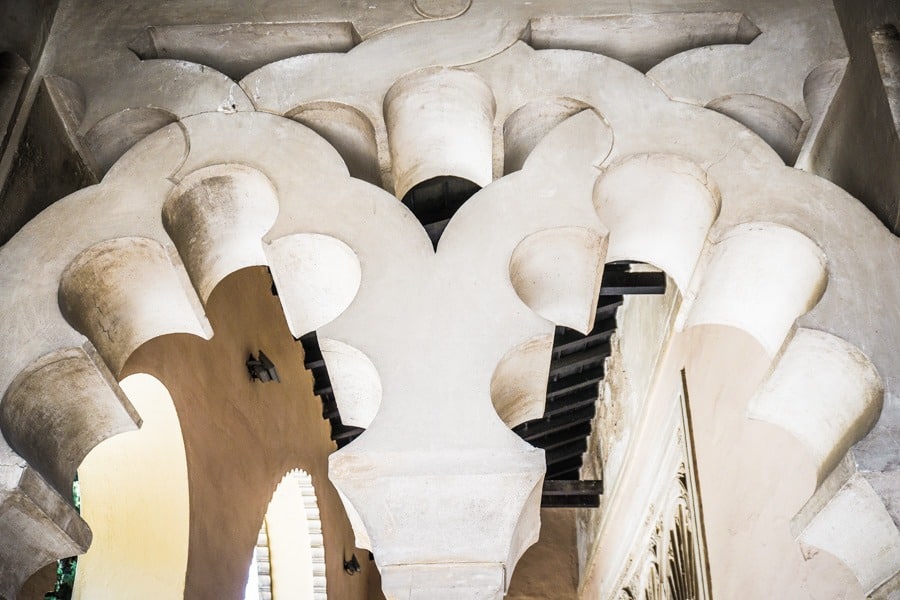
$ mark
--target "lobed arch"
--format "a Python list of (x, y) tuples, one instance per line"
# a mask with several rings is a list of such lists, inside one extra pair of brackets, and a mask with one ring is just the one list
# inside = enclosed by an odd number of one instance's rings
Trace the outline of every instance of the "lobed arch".
[[(723, 326), (745, 332), (775, 359), (798, 317), (810, 310), (822, 330), (837, 335), (847, 325), (819, 308), (824, 303), (848, 298), (855, 280), (834, 224), (794, 199), (821, 193), (827, 207), (848, 198), (837, 189), (786, 170), (767, 146), (736, 124), (698, 108), (670, 102), (641, 76), (604, 57), (563, 51), (536, 52), (517, 46), (472, 68), (478, 75), (441, 70), (441, 79), (486, 89), (496, 102), (496, 113), (479, 121), (477, 166), (492, 164), (492, 122), (536, 91), (509, 79), (517, 76), (509, 64), (527, 65), (526, 72), (547, 75), (546, 85), (561, 87), (573, 72), (584, 72), (586, 89), (605, 75), (619, 74), (635, 106), (627, 106), (620, 91), (582, 89), (577, 96), (596, 109), (581, 111), (549, 132), (524, 163), (524, 168), (488, 185), (463, 206), (446, 231), (437, 252), (410, 213), (392, 195), (350, 176), (338, 153), (311, 130), (281, 117), (261, 113), (201, 114), (167, 127), (137, 145), (115, 166), (101, 185), (78, 192), (37, 219), (0, 251), (0, 280), (5, 308), (23, 300), (13, 282), (29, 268), (45, 279), (22, 322), (0, 330), (4, 343), (12, 345), (36, 331), (25, 352), (0, 372), (5, 386), (25, 367), (49, 352), (83, 343), (87, 337), (116, 374), (129, 353), (159, 333), (186, 331), (208, 338), (198, 308), (215, 282), (236, 265), (269, 264), (295, 336), (313, 328), (335, 343), (354, 348), (371, 362), (370, 380), (381, 380), (381, 406), (359, 417), (371, 429), (347, 450), (332, 456), (332, 478), (339, 483), (349, 511), (371, 492), (352, 469), (367, 451), (382, 450), (380, 467), (407, 478), (422, 465), (414, 461), (383, 467), (395, 430), (383, 425), (399, 413), (383, 399), (398, 393), (402, 354), (392, 337), (398, 325), (413, 343), (433, 316), (404, 293), (415, 288), (449, 306), (445, 315), (456, 317), (463, 297), (459, 279), (435, 273), (465, 274), (462, 282), (495, 284), (497, 307), (509, 309), (509, 319), (496, 322), (475, 314), (464, 321), (466, 331), (525, 323), (516, 335), (500, 333), (480, 348), (472, 375), (480, 404), (465, 407), (485, 416), (498, 470), (521, 458), (528, 465), (515, 501), (521, 513), (503, 524), (513, 541), (506, 546), (489, 548), (510, 565), (535, 537), (535, 490), (540, 490), (540, 455), (515, 444), (488, 400), (496, 366), (511, 349), (547, 331), (560, 316), (541, 305), (549, 286), (517, 290), (509, 271), (513, 254), (520, 243), (523, 251), (515, 260), (518, 271), (553, 274), (527, 257), (530, 236), (581, 225), (588, 234), (561, 235), (563, 249), (573, 238), (590, 240), (588, 254), (597, 257), (606, 245), (627, 256), (628, 235), (614, 242), (615, 231), (627, 231), (629, 212), (613, 210), (623, 197), (615, 193), (614, 178), (625, 173), (630, 156), (652, 154), (645, 162), (653, 169), (666, 162), (676, 164), (672, 172), (663, 174), (694, 191), (684, 203), (697, 213), (689, 248), (670, 268), (687, 291), (685, 333)], [(243, 228), (253, 249), (249, 257), (231, 257), (219, 264), (178, 234), (182, 223), (213, 222), (192, 202), (192, 175), (212, 166), (218, 170), (198, 175), (201, 188), (219, 180), (242, 210), (241, 192), (249, 185), (269, 211)], [(751, 304), (735, 287), (766, 282), (765, 274), (747, 265), (770, 244), (796, 258), (802, 276), (772, 293), (783, 293), (783, 302)], [(158, 323), (152, 311), (145, 312), (130, 279), (156, 276), (177, 300), (182, 321)], [(68, 233), (52, 251), (53, 261), (36, 266), (45, 256), (29, 256), (30, 241), (48, 234), (60, 221), (80, 211), (82, 221), (98, 214), (97, 224), (80, 233)], [(341, 263), (342, 279), (336, 289), (317, 289), (315, 276), (297, 282), (298, 263), (308, 259), (312, 276)], [(381, 544), (385, 523), (360, 509), (357, 535), (366, 544)], [(865, 433), (876, 403), (861, 403), (862, 416), (849, 418), (852, 435), (836, 434), (843, 448)], [(385, 562), (387, 586), (405, 580), (404, 553), (376, 552)], [(759, 191), (781, 185), (796, 195), (786, 200), (752, 203)], [(483, 223), (501, 223), (486, 250), (473, 243), (485, 232)], [(597, 188), (608, 226), (591, 200), (599, 165), (608, 167)], [(328, 309), (312, 316), (304, 302), (321, 292)], [(595, 290), (599, 270), (580, 274), (579, 290)], [(857, 208), (850, 208), (850, 230), (872, 224)], [(434, 138), (416, 136), (408, 123), (413, 147), (451, 134), (437, 126)], [(80, 283), (110, 269), (109, 289)], [(148, 175), (146, 156), (160, 150), (159, 169)], [(468, 366), (452, 330), (443, 339)], [(395, 166), (411, 182), (422, 174)], [(228, 218), (212, 227), (217, 235), (228, 229)], [(452, 410), (442, 407), (437, 416), (453, 422)], [(828, 256), (830, 280), (827, 289), (822, 254)], [(421, 406), (402, 425), (426, 416)], [(896, 249), (876, 263), (890, 264)], [(411, 433), (412, 443), (423, 443), (420, 432)], [(296, 169), (294, 160), (306, 160), (307, 169)], [(718, 196), (702, 178), (715, 180)], [(170, 247), (183, 256), (183, 264), (173, 258)], [(586, 303), (587, 291), (571, 302)], [(471, 441), (442, 437), (449, 444)], [(377, 394), (362, 394), (364, 405)], [(507, 97), (495, 90), (515, 89)], [(260, 239), (262, 252), (256, 253), (255, 240)]]

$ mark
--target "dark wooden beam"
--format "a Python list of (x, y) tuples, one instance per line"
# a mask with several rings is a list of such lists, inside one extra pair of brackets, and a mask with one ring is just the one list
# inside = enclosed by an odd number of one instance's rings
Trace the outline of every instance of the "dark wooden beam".
[(580, 438), (587, 438), (591, 432), (591, 426), (590, 422), (582, 422), (548, 436), (535, 440), (534, 445), (545, 450), (551, 450), (569, 443)]
[(547, 468), (546, 477), (552, 479), (561, 479), (560, 474), (569, 472), (573, 470), (579, 470), (583, 464), (582, 456), (579, 453), (579, 455), (561, 460), (553, 464), (548, 464)]
[(599, 507), (601, 496), (603, 492), (603, 485), (601, 480), (580, 481), (576, 480), (561, 480), (545, 479), (542, 494), (542, 507), (546, 508), (561, 507), (573, 508), (584, 507)]
[(578, 374), (553, 380), (548, 383), (547, 394), (548, 399), (565, 394), (572, 391), (586, 387), (595, 387), (604, 378), (604, 368), (602, 364), (599, 366), (585, 370)]
[(608, 269), (604, 271), (599, 295), (646, 294), (664, 294), (666, 287), (666, 278), (665, 273), (660, 271), (652, 272), (625, 272)]
[(601, 294), (599, 299), (595, 317), (596, 320), (601, 320), (614, 315), (616, 311), (623, 303), (624, 299), (622, 295)]
[(545, 457), (547, 465), (555, 465), (569, 459), (577, 458), (580, 464), (582, 455), (587, 449), (587, 439), (582, 437), (571, 441), (567, 444), (546, 452)]
[(558, 380), (567, 377), (577, 375), (587, 369), (602, 366), (605, 360), (610, 355), (608, 342), (604, 346), (600, 346), (586, 349), (559, 357), (551, 361), (549, 373), (550, 378)]
[[(566, 354), (583, 350), (589, 348), (601, 346), (609, 341), (616, 328), (614, 319), (608, 319), (601, 323), (590, 333), (586, 336), (575, 330), (568, 329), (561, 333), (554, 336), (553, 357), (560, 357)], [(607, 346), (601, 350), (609, 354), (609, 347)]]
[(597, 401), (598, 395), (598, 389), (586, 387), (565, 395), (555, 397), (546, 401), (544, 416), (545, 418), (557, 416), (565, 412), (570, 412), (588, 406), (592, 406)]
[(513, 430), (525, 440), (534, 444), (537, 439), (563, 430), (578, 424), (586, 422), (588, 423), (593, 419), (595, 412), (595, 407), (591, 405), (581, 409), (560, 415), (557, 417), (532, 421), (522, 424)]

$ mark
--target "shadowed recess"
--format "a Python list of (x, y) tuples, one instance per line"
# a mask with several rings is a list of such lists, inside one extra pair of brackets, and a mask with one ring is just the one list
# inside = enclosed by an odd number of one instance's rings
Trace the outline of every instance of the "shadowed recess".
[(19, 55), (12, 52), (0, 52), (0, 126), (2, 130), (0, 134), (0, 152), (4, 149), (9, 128), (13, 122), (12, 117), (26, 78), (29, 71), (29, 66)]
[(451, 176), (439, 176), (420, 183), (410, 189), (402, 199), (402, 203), (410, 209), (423, 226), (436, 249), (440, 238), (449, 221), (460, 207), (473, 195), (481, 189), (477, 184), (463, 178)]
[(361, 40), (352, 23), (347, 22), (297, 22), (293, 23), (250, 23), (147, 26), (128, 46), (141, 60), (158, 59), (172, 59), (189, 61), (209, 66), (237, 81), (249, 73), (267, 64), (297, 55), (331, 52), (347, 52)]
[(692, 13), (666, 13), (585, 17), (560, 17), (550, 16), (531, 19), (524, 40), (536, 49), (563, 49), (589, 51), (611, 57), (644, 72), (667, 58), (690, 49), (719, 44), (749, 44), (762, 32), (745, 14), (738, 12), (696, 12)]
[(104, 440), (122, 432), (134, 430), (141, 422), (141, 418), (97, 357), (91, 357), (83, 349), (72, 349), (56, 351), (36, 361), (14, 381), (0, 405), (0, 430), (10, 445), (64, 497), (70, 495), (77, 467), (90, 450)]

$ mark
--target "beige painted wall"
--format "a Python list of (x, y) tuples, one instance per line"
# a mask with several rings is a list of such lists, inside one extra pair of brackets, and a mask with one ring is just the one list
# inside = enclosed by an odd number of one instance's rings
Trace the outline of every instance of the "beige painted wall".
[(541, 528), (539, 541), (527, 550), (517, 565), (513, 574), (507, 600), (575, 600), (577, 594), (578, 572), (576, 545), (575, 510), (571, 509), (541, 509)]
[[(592, 556), (582, 578), (580, 599), (608, 598), (611, 586), (616, 585), (606, 574), (623, 572), (629, 552), (639, 556), (647, 541), (635, 533), (647, 528), (646, 515), (653, 513), (654, 495), (647, 492), (655, 477), (661, 440), (672, 436), (669, 417), (682, 389), (681, 370), (685, 369), (713, 594), (717, 598), (863, 599), (859, 584), (844, 564), (823, 551), (805, 559), (790, 529), (790, 521), (812, 491), (813, 483), (800, 475), (809, 472), (800, 443), (780, 428), (747, 418), (747, 405), (769, 370), (772, 358), (757, 341), (741, 329), (706, 324), (670, 337), (642, 403), (640, 422), (631, 425), (639, 434), (633, 439), (616, 489), (607, 488), (600, 530), (591, 530)], [(639, 335), (640, 331), (624, 330), (623, 335)], [(635, 539), (624, 543), (629, 534)]]
[(180, 430), (172, 401), (165, 387), (153, 377), (137, 373), (121, 382), (122, 388), (143, 418), (143, 427), (138, 431), (120, 434), (98, 445), (85, 459), (79, 469), (83, 516), (91, 526), (94, 536), (89, 552), (79, 558), (73, 600), (156, 599), (182, 598), (187, 561), (189, 508), (186, 459)]
[[(362, 572), (351, 578), (342, 569), (342, 555), (368, 556), (366, 552), (355, 549), (352, 531), (336, 492), (327, 478), (327, 458), (334, 448), (328, 422), (322, 419), (322, 402), (312, 394), (311, 374), (304, 369), (302, 347), (289, 334), (278, 299), (270, 293), (271, 280), (263, 267), (240, 270), (217, 285), (205, 308), (215, 334), (210, 342), (188, 335), (172, 335), (150, 341), (133, 354), (125, 371), (152, 373), (169, 387), (182, 428), (189, 478), (191, 520), (185, 598), (242, 599), (252, 554), (267, 505), (278, 483), (289, 470), (299, 467), (309, 473), (317, 491), (325, 545), (329, 599), (348, 600), (379, 597), (369, 592), (370, 578), (378, 579), (374, 563), (362, 559)], [(251, 382), (245, 364), (247, 356), (262, 349), (277, 367), (281, 383)]]

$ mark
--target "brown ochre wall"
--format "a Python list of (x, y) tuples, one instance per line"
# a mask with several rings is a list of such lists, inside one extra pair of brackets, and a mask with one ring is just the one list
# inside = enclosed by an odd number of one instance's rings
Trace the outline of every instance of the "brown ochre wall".
[[(355, 548), (352, 530), (337, 494), (327, 478), (327, 456), (335, 449), (328, 422), (322, 419), (322, 402), (312, 393), (312, 378), (304, 368), (302, 347), (289, 333), (278, 299), (271, 293), (272, 282), (264, 267), (254, 267), (235, 272), (216, 287), (205, 309), (215, 334), (209, 342), (190, 335), (172, 335), (155, 339), (141, 347), (129, 360), (125, 375), (142, 372), (155, 376), (169, 388), (181, 423), (187, 459), (190, 497), (190, 536), (185, 598), (242, 599), (253, 549), (265, 511), (277, 484), (288, 470), (300, 468), (311, 474), (319, 503), (325, 547), (328, 597), (335, 600), (379, 598), (378, 574), (366, 551)], [(252, 381), (245, 365), (248, 356), (262, 350), (275, 363), (281, 383)], [(353, 577), (343, 572), (343, 560), (355, 553), (363, 570)]]

